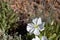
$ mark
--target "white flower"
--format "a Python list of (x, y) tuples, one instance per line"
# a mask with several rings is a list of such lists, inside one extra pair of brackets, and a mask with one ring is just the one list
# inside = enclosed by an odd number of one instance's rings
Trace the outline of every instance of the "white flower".
[(34, 36), (36, 37), (31, 40), (40, 40), (38, 36)]
[(46, 23), (42, 22), (41, 18), (36, 18), (31, 21), (34, 23), (28, 23), (27, 27), (27, 31), (30, 33), (32, 33), (36, 35), (39, 35), (41, 33), (38, 31), (43, 31), (44, 29), (44, 24)]
[(46, 36), (42, 36), (41, 40), (47, 40), (47, 37)]

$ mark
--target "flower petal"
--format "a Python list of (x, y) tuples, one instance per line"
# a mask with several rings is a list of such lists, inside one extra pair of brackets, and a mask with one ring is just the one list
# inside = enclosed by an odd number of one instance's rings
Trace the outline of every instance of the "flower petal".
[(31, 40), (40, 40), (38, 36), (34, 36), (36, 37)]
[(35, 25), (32, 23), (28, 23), (27, 27), (28, 26), (33, 27)]
[(42, 39), (40, 40), (47, 40), (47, 37), (46, 36), (42, 36)]
[(37, 22), (38, 18), (36, 18), (31, 21), (35, 24), (37, 24)]
[(27, 26), (27, 30), (29, 33), (32, 28), (33, 30), (33, 24), (31, 23), (30, 22)]
[(33, 27), (29, 32), (31, 35), (33, 33), (34, 29)]
[(36, 40), (34, 37), (32, 40)]
[(39, 35), (40, 34), (39, 29), (35, 28), (34, 32), (32, 32), (36, 35)]
[(42, 22), (41, 18), (38, 18), (37, 23), (37, 25), (42, 24)]
[(41, 39), (37, 36), (35, 36), (36, 40), (40, 40)]
[(45, 29), (44, 26), (45, 23), (41, 23), (43, 24), (39, 25), (39, 27), (38, 27), (40, 31), (43, 31)]

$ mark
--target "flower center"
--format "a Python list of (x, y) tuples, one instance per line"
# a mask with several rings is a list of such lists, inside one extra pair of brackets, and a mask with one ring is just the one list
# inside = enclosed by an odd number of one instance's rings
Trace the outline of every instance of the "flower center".
[(34, 25), (34, 28), (38, 28), (38, 25)]

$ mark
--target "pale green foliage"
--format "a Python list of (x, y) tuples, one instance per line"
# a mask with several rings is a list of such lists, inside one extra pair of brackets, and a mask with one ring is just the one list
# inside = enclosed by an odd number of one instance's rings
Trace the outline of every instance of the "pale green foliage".
[(0, 2), (0, 28), (5, 34), (6, 32), (9, 28), (13, 27), (18, 19), (17, 14), (16, 16), (16, 12), (15, 14), (14, 11), (10, 8), (8, 4), (2, 0)]
[(49, 24), (51, 23), (46, 23), (45, 28), (46, 26), (44, 33), (45, 31), (45, 33), (49, 40), (60, 40), (60, 32), (59, 28), (60, 30), (60, 25), (54, 21), (53, 25)]
[(20, 39), (21, 37), (20, 38), (16, 36), (14, 39), (13, 38), (12, 36), (8, 36), (7, 32), (9, 28), (11, 28), (15, 25), (17, 25), (15, 23), (17, 22), (18, 18), (16, 14), (17, 13), (13, 13), (15, 12), (10, 8), (8, 4), (2, 0), (0, 2), (0, 28), (3, 32), (3, 35), (1, 34), (0, 33), (1, 37), (0, 35), (0, 40), (12, 40), (12, 39), (15, 40), (22, 40)]

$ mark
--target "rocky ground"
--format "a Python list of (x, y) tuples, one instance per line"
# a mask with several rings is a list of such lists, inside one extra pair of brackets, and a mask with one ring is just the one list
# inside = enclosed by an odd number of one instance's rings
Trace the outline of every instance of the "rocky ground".
[[(29, 20), (30, 17), (34, 16), (34, 17), (37, 16), (39, 17), (40, 15), (43, 19), (45, 17), (46, 20), (51, 17), (53, 19), (57, 21), (58, 22), (60, 22), (60, 0), (5, 0), (3, 1), (8, 2), (11, 7), (15, 12), (19, 14), (19, 16), (24, 17), (23, 16), (25, 17), (21, 20), (25, 19), (24, 20), (28, 18)], [(22, 13), (22, 16), (21, 15)], [(43, 16), (44, 16), (44, 17), (43, 18)], [(28, 17), (28, 16), (29, 16), (29, 17)]]

